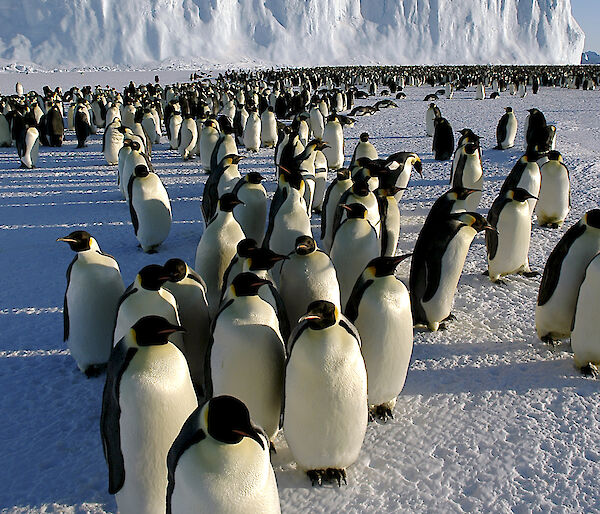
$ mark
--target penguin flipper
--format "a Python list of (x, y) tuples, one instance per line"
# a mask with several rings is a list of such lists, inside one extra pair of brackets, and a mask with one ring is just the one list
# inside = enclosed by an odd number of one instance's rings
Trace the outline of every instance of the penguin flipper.
[(344, 314), (353, 324), (358, 316), (358, 308), (363, 295), (367, 288), (374, 282), (372, 279), (364, 281), (362, 274), (361, 275), (355, 284), (344, 309)]
[(132, 222), (134, 229), (134, 233), (137, 237), (139, 226), (139, 220), (137, 214), (133, 205), (133, 200), (132, 196), (133, 184), (136, 177), (134, 174), (130, 179), (127, 187), (128, 193), (128, 198), (130, 214)]
[(65, 291), (64, 297), (63, 310), (63, 314), (64, 342), (69, 338), (70, 329), (70, 325), (68, 309), (67, 296), (67, 292), (70, 284), (72, 268), (78, 257), (77, 253), (74, 258), (69, 265), (66, 273), (67, 283), (67, 287)]
[(508, 114), (504, 114), (501, 118), (497, 127), (496, 134), (498, 146), (496, 147), (500, 149), (503, 141), (505, 141), (507, 133)]
[(132, 359), (137, 352), (137, 348), (129, 347), (121, 340), (113, 349), (107, 367), (107, 376), (103, 394), (101, 419), (100, 424), (104, 453), (109, 469), (109, 494), (115, 494), (122, 488), (125, 480), (124, 460), (121, 447), (120, 432), (120, 417), (121, 411), (119, 403), (119, 392), (121, 378)]
[(200, 442), (206, 438), (206, 435), (200, 424), (200, 412), (204, 404), (196, 408), (184, 423), (181, 430), (172, 445), (167, 456), (168, 481), (166, 497), (166, 514), (172, 514), (171, 501), (175, 486), (175, 473), (178, 462), (183, 453), (188, 450), (191, 446)]
[(324, 197), (322, 210), (321, 215), (321, 234), (320, 238), (321, 242), (325, 236), (326, 232), (327, 207), (332, 189), (334, 188), (338, 181), (337, 177), (332, 182), (327, 189)]
[(276, 312), (279, 322), (279, 326), (282, 337), (285, 345), (290, 335), (290, 326), (286, 308), (281, 295), (271, 282), (268, 286), (274, 299), (276, 303)]

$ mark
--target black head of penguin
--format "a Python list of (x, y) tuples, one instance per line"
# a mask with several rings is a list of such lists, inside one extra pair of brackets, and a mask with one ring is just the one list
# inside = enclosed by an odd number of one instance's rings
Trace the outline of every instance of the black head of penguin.
[(600, 229), (600, 209), (593, 209), (589, 211), (584, 215), (584, 220), (587, 225), (596, 229)]
[(278, 254), (266, 248), (256, 248), (248, 258), (250, 260), (249, 271), (259, 271), (270, 270), (279, 261), (287, 259), (288, 257), (284, 255)]
[(333, 326), (337, 321), (339, 314), (338, 310), (332, 302), (322, 300), (318, 300), (309, 304), (306, 314), (300, 318), (299, 322), (307, 321), (309, 328), (316, 330), (321, 330)]
[(357, 180), (353, 183), (352, 188), (352, 193), (356, 195), (361, 197), (365, 197), (369, 195), (370, 191), (367, 181), (363, 179), (364, 180)]
[(137, 141), (131, 141), (131, 144), (129, 145), (132, 149), (134, 151), (140, 151), (141, 146), (139, 142)]
[(317, 247), (315, 240), (309, 236), (304, 235), (298, 237), (295, 242), (295, 253), (298, 255), (308, 255), (316, 251)]
[(475, 143), (470, 142), (465, 145), (465, 153), (469, 155), (473, 155), (477, 150), (479, 145), (476, 143)]
[(387, 256), (378, 257), (373, 259), (367, 264), (366, 269), (370, 271), (376, 277), (390, 276), (394, 274), (397, 267), (404, 260), (412, 256), (412, 252), (404, 255), (394, 256), (393, 257)]
[(158, 291), (166, 281), (171, 278), (162, 265), (153, 264), (151, 265), (147, 265), (138, 272), (138, 276), (142, 287), (147, 290)]
[(376, 197), (383, 198), (395, 196), (398, 192), (406, 190), (408, 188), (403, 188), (395, 186), (390, 186), (392, 187), (380, 187), (375, 190)]
[(466, 226), (472, 227), (476, 232), (480, 232), (484, 230), (492, 231), (497, 232), (496, 228), (492, 227), (488, 222), (487, 219), (480, 214), (473, 212), (461, 212), (450, 214), (450, 218), (455, 220)]
[(235, 165), (239, 163), (243, 158), (244, 160), (244, 156), (235, 154), (226, 154), (221, 161), (220, 165), (224, 164), (222, 163), (227, 163)]
[(509, 113), (513, 112), (513, 108), (511, 107), (506, 107), (505, 110), (506, 113)]
[(209, 400), (207, 411), (207, 431), (210, 436), (216, 440), (226, 444), (239, 444), (245, 436), (254, 440), (265, 450), (264, 436), (261, 429), (253, 425), (251, 421), (249, 412), (244, 403), (240, 400), (231, 396), (216, 396)]
[(369, 141), (369, 134), (365, 132), (360, 134), (360, 140), (361, 142), (365, 142)]
[(562, 156), (560, 152), (556, 150), (550, 150), (546, 155), (549, 160), (554, 161), (562, 162)]
[(153, 315), (151, 316), (146, 316), (140, 319), (134, 324), (132, 328), (135, 333), (136, 343), (140, 346), (160, 346), (168, 343), (170, 335), (177, 332), (185, 332), (184, 328), (180, 326), (171, 324), (164, 317)]
[(169, 276), (169, 280), (172, 282), (178, 282), (184, 279), (187, 275), (187, 267), (186, 263), (182, 259), (176, 258), (172, 258), (167, 261), (164, 265), (164, 270)]
[(340, 205), (339, 207), (347, 211), (347, 217), (350, 219), (366, 219), (367, 212), (367, 208), (362, 204), (357, 203), (348, 204)]
[(143, 164), (138, 164), (134, 169), (134, 174), (136, 177), (143, 178), (148, 176), (149, 175), (149, 171), (147, 166)]
[(90, 249), (90, 243), (92, 236), (86, 231), (75, 231), (64, 237), (58, 238), (57, 241), (63, 242), (67, 242), (72, 250), (76, 252), (85, 251)]
[(341, 168), (337, 170), (336, 175), (337, 180), (340, 181), (346, 180), (350, 178), (350, 170), (346, 168)]
[(245, 272), (237, 275), (232, 282), (232, 287), (235, 295), (239, 297), (244, 296), (254, 296), (258, 294), (258, 290), (264, 285), (269, 284), (269, 280), (259, 278), (256, 274), (249, 272)]
[(257, 242), (252, 238), (245, 238), (238, 242), (236, 249), (237, 255), (244, 258), (249, 257), (253, 251), (257, 249)]
[(219, 210), (226, 212), (232, 212), (234, 208), (238, 205), (243, 204), (243, 202), (237, 198), (236, 194), (230, 193), (225, 193), (220, 197), (219, 202)]
[(302, 187), (304, 180), (300, 171), (298, 170), (293, 170), (289, 171), (284, 169), (285, 178), (288, 184), (293, 188), (299, 191)]
[(230, 119), (225, 116), (221, 116), (218, 118), (218, 122), (222, 132), (226, 134), (233, 134), (234, 130), (233, 126), (231, 124)]
[(513, 200), (520, 202), (524, 202), (531, 198), (536, 199), (538, 198), (526, 190), (522, 188), (516, 188), (507, 191), (506, 195)]
[(264, 181), (264, 177), (258, 172), (250, 172), (246, 175), (246, 179), (248, 183), (255, 184), (260, 184), (263, 179)]

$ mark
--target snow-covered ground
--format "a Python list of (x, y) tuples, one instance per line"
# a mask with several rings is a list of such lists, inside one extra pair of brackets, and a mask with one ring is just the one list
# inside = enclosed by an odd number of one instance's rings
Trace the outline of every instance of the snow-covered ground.
[[(540, 278), (508, 277), (506, 286), (493, 285), (481, 274), (486, 268), (484, 239), (480, 234), (471, 247), (456, 296), (454, 312), (457, 318), (445, 333), (416, 332), (412, 363), (392, 421), (370, 424), (359, 460), (348, 469), (348, 486), (313, 488), (305, 475), (297, 470), (282, 436), (278, 441), (278, 453), (273, 457), (283, 512), (591, 512), (600, 509), (600, 382), (579, 375), (567, 344), (551, 349), (534, 336), (534, 308)], [(205, 176), (194, 161), (185, 163), (164, 142), (153, 149), (153, 165), (168, 189), (175, 219), (169, 237), (155, 256), (139, 251), (127, 208), (117, 189), (115, 168), (106, 165), (101, 152), (101, 135), (93, 136), (85, 149), (77, 149), (73, 133), (62, 148), (42, 148), (37, 170), (20, 170), (15, 148), (0, 148), (0, 334), (0, 509), (4, 512), (116, 512), (115, 500), (107, 492), (107, 471), (100, 442), (99, 423), (103, 379), (87, 379), (78, 371), (62, 340), (62, 307), (66, 269), (73, 253), (55, 239), (81, 227), (92, 233), (104, 250), (117, 258), (127, 285), (142, 266), (178, 256), (191, 263), (202, 231), (200, 203)], [(522, 99), (503, 94), (499, 100), (475, 101), (473, 88), (437, 103), (456, 131), (467, 126), (482, 136), (485, 182), (481, 213), (486, 213), (507, 173), (520, 155), (526, 110), (537, 106), (558, 129), (557, 146), (572, 174), (573, 208), (562, 230), (533, 228), (530, 256), (532, 267), (540, 271), (557, 240), (587, 210), (597, 207), (600, 196), (600, 120), (597, 113), (600, 92), (542, 88), (540, 94)], [(362, 119), (346, 131), (346, 155), (349, 159), (360, 133), (366, 130), (382, 156), (400, 150), (417, 151), (423, 160), (424, 179), (414, 176), (402, 201), (403, 224), (399, 252), (411, 251), (425, 216), (434, 199), (447, 188), (450, 164), (432, 161), (431, 139), (424, 136), (425, 97), (433, 88), (406, 89), (407, 99), (398, 101), (399, 106)], [(519, 121), (518, 147), (502, 152), (493, 150), (496, 124), (508, 104), (513, 107)], [(262, 150), (241, 162), (241, 171), (257, 170), (269, 177), (268, 191), (274, 191), (272, 151)], [(50, 82), (52, 75), (0, 75), (0, 89), (13, 91), (17, 77), (29, 88)], [(81, 77), (83, 83), (124, 85), (130, 78), (109, 74)], [(161, 82), (183, 80), (189, 72), (161, 74)], [(407, 283), (410, 260), (399, 266), (399, 276)], [(320, 233), (314, 218), (315, 237)]]

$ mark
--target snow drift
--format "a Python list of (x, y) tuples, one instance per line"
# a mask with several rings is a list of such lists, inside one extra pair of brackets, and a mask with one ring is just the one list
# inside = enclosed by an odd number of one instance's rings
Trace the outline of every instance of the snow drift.
[(12, 62), (33, 62), (45, 67), (65, 65), (137, 65), (177, 58), (233, 63), (256, 62), (295, 65), (374, 63), (390, 64), (473, 63), (532, 63), (580, 64), (585, 36), (572, 15), (570, 0), (127, 0), (23, 0), (0, 3), (0, 58)]

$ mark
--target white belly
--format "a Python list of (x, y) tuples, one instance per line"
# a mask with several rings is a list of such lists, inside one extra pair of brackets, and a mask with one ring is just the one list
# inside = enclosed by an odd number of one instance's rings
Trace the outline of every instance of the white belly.
[(514, 273), (528, 268), (528, 255), (531, 231), (531, 221), (528, 204), (524, 203), (513, 202), (504, 207), (499, 217), (497, 226), (498, 234), (498, 247), (494, 259), (488, 259), (489, 271), (490, 278), (496, 278), (500, 276)]
[(598, 321), (600, 317), (600, 257), (595, 257), (588, 266), (584, 280), (579, 291), (579, 296), (573, 331), (571, 335), (571, 345), (574, 353), (575, 365), (580, 368), (590, 363), (597, 365), (600, 364), (600, 331), (598, 325)]

